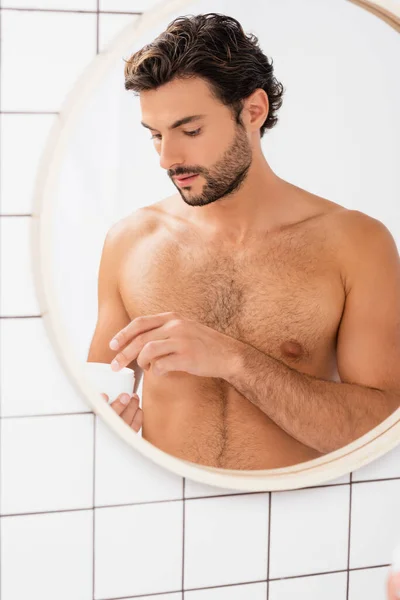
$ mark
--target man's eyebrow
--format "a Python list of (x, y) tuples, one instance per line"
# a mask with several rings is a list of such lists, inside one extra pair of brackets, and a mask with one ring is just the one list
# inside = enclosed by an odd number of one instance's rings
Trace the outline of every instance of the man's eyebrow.
[[(198, 119), (203, 118), (207, 115), (191, 115), (178, 120), (172, 124), (169, 128), (171, 130)], [(146, 128), (156, 131), (156, 129), (147, 124), (143, 122), (140, 123)]]

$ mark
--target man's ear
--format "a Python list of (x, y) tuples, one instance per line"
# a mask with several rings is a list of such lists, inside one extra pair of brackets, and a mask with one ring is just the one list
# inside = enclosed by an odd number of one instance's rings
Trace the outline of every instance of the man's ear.
[(266, 93), (262, 88), (258, 88), (245, 100), (245, 104), (243, 114), (243, 120), (248, 130), (253, 131), (259, 130), (267, 118), (269, 111), (269, 101)]

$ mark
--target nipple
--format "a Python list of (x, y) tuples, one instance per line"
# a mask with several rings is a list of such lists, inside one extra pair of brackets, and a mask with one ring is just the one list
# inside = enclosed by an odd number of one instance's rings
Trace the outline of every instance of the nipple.
[(301, 344), (295, 341), (291, 340), (282, 343), (280, 347), (283, 354), (287, 355), (288, 357), (295, 358), (302, 356), (303, 352), (303, 348)]

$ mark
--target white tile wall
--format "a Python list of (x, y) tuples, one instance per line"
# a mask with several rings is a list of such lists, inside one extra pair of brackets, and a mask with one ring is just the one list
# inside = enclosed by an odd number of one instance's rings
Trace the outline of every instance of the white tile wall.
[[(269, 600), (292, 600), (296, 598), (303, 600), (347, 600), (346, 594), (347, 584), (347, 573), (333, 573), (335, 574), (320, 575), (269, 582)], [(362, 600), (360, 595), (359, 600)], [(370, 598), (366, 595), (365, 598)]]
[(136, 456), (133, 450), (127, 447), (126, 443), (118, 439), (108, 426), (96, 417), (96, 438), (95, 505), (100, 506), (179, 499), (183, 498), (183, 478), (163, 469), (151, 461), (140, 455)]
[(174, 501), (121, 507), (96, 509), (95, 516), (95, 585), (94, 599), (98, 600), (106, 598), (180, 590), (182, 585), (182, 546), (183, 524), (183, 501)]
[(97, 6), (97, 0), (2, 0), (3, 8), (22, 8), (56, 10), (88, 10), (95, 11)]
[(79, 75), (94, 57), (96, 53), (96, 14), (88, 14), (45, 12), (3, 11), (2, 20), (1, 105), (2, 111), (58, 111), (66, 95)]
[(133, 12), (141, 12), (146, 11), (154, 7), (158, 4), (162, 3), (162, 0), (100, 0), (100, 10), (103, 11)]
[(108, 14), (100, 13), (99, 18), (99, 48), (100, 52), (104, 51), (116, 35), (122, 31), (128, 24), (132, 24), (138, 20), (139, 16), (135, 15), (117, 14)]
[[(66, 413), (87, 412), (91, 410), (88, 405), (80, 395), (76, 393), (75, 388), (63, 368), (46, 333), (42, 318), (10, 319), (0, 319), (0, 349), (1, 359), (0, 368), (1, 390), (0, 406), (2, 416), (28, 416)], [(11, 223), (11, 230), (22, 230), (14, 225), (20, 225), (21, 219), (6, 219), (2, 218), (0, 223)], [(25, 388), (21, 392), (21, 385)]]
[[(202, 497), (221, 495), (243, 494), (244, 492), (239, 490), (237, 491), (224, 488), (218, 488), (200, 483), (196, 481), (188, 480), (187, 479), (185, 487), (185, 498)], [(347, 483), (349, 483), (350, 479), (350, 474), (348, 474), (330, 481), (325, 485), (337, 485)], [(319, 486), (310, 486), (313, 487), (321, 487)]]
[[(182, 583), (188, 600), (266, 600), (269, 571), (269, 600), (288, 600), (295, 597), (311, 600), (385, 600), (385, 580), (393, 546), (400, 541), (400, 447), (353, 474), (351, 485), (348, 474), (320, 488), (316, 486), (306, 490), (251, 494), (199, 484), (168, 473), (121, 442), (90, 410), (66, 376), (43, 327), (32, 279), (30, 247), (30, 217), (0, 217), (0, 281), (1, 387), (0, 472), (1, 600), (97, 600), (135, 597), (183, 600)], [(96, 10), (96, 0), (2, 0), (1, 110), (11, 112), (57, 112), (81, 72), (96, 54), (97, 41), (101, 52), (122, 27), (138, 18), (133, 15), (65, 13), (56, 10)], [(1, 214), (8, 215), (30, 214), (37, 166), (52, 122), (58, 117), (53, 114), (1, 114)], [(100, 0), (100, 10), (125, 13), (151, 8), (157, 0)], [(8, 318), (34, 315), (39, 318)], [(19, 8), (52, 10), (13, 10)]]
[(351, 535), (350, 568), (365, 567), (390, 563), (393, 550), (400, 539), (400, 501), (400, 478), (392, 480), (354, 484), (352, 491)]
[(31, 214), (33, 205), (33, 195), (39, 159), (44, 149), (47, 137), (53, 122), (57, 117), (53, 115), (39, 114), (30, 115), (24, 114), (1, 114), (0, 119), (1, 134), (0, 139), (0, 169), (1, 173), (0, 184), (0, 190), (1, 214)]
[(92, 600), (93, 554), (93, 515), (91, 510), (76, 511), (1, 518), (1, 600), (39, 599), (44, 600)]
[(269, 495), (265, 493), (251, 495), (211, 498), (186, 501), (185, 524), (185, 589), (254, 581), (266, 579), (267, 572)]
[(358, 600), (366, 598), (370, 598), (374, 600), (387, 600), (386, 588), (389, 569), (389, 567), (383, 567), (379, 568), (355, 570), (350, 572), (349, 581), (349, 595), (348, 600)]
[(34, 285), (31, 257), (31, 230), (32, 224), (31, 217), (4, 217), (0, 218), (0, 260), (1, 278), (0, 301), (0, 317), (8, 316), (40, 315), (40, 309)]
[(358, 481), (389, 478), (400, 478), (400, 445), (391, 451), (369, 464), (357, 470), (353, 475), (353, 481)]
[(216, 487), (208, 485), (195, 481), (187, 479), (185, 483), (185, 498), (193, 498), (202, 496), (203, 497), (221, 495), (243, 494), (245, 492), (239, 491), (231, 490), (224, 488)]
[[(155, 596), (153, 595), (149, 596), (145, 596), (141, 595), (140, 598), (142, 600), (182, 600), (182, 595), (181, 591), (176, 593), (158, 594)], [(125, 600), (135, 600), (137, 596), (124, 599)]]
[(277, 578), (294, 575), (304, 575), (339, 570), (347, 568), (347, 553), (349, 518), (349, 497), (350, 489), (349, 485), (316, 488), (287, 492), (280, 492), (272, 493), (271, 508), (270, 557), (270, 578)]
[(185, 600), (254, 600), (265, 600), (267, 591), (267, 584), (266, 583), (256, 583), (244, 585), (235, 585), (199, 590), (185, 592)]
[(54, 511), (93, 507), (93, 414), (83, 415), (55, 416), (30, 418), (8, 419), (3, 418), (1, 422), (1, 440), (2, 444), (1, 463), (1, 508), (2, 514)]

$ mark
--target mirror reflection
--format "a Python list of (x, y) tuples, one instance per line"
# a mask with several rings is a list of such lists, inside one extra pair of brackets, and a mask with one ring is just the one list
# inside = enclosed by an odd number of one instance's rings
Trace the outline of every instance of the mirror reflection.
[[(81, 232), (86, 212), (86, 232), (97, 225), (89, 216), (102, 214), (95, 233), (96, 244), (83, 250), (92, 257), (81, 261), (82, 297), (91, 285), (85, 360), (107, 402), (136, 433), (171, 455), (199, 464), (230, 469), (270, 469), (305, 462), (341, 448), (377, 426), (400, 406), (400, 261), (396, 240), (400, 228), (390, 219), (399, 187), (390, 153), (398, 144), (399, 118), (390, 84), (390, 64), (381, 81), (388, 114), (381, 125), (376, 114), (361, 123), (358, 104), (364, 97), (367, 75), (355, 84), (351, 65), (346, 69), (341, 52), (332, 50), (318, 29), (329, 25), (315, 17), (313, 42), (300, 60), (301, 48), (294, 45), (283, 54), (282, 31), (270, 36), (278, 61), (268, 53), (268, 37), (274, 28), (252, 33), (238, 12), (195, 12), (170, 20), (162, 30), (137, 46), (111, 74), (86, 111), (87, 125), (108, 106), (111, 123), (105, 124), (104, 138), (91, 139), (95, 162), (99, 150), (112, 135), (97, 172), (104, 166), (106, 174), (85, 183), (95, 188), (77, 209), (75, 225)], [(366, 167), (368, 150), (360, 151), (358, 132), (382, 127), (373, 140), (385, 137), (387, 144), (387, 181), (376, 183), (379, 197), (371, 189), (365, 198), (359, 190), (353, 205), (349, 193), (356, 191)], [(86, 130), (83, 126), (76, 135), (61, 177), (80, 164), (74, 152)], [(347, 179), (339, 185), (324, 185), (324, 179)], [(111, 183), (95, 195), (101, 178)], [(298, 93), (291, 98), (290, 80)], [(362, 60), (357, 52), (348, 62)], [(336, 155), (343, 148), (344, 158)]]

